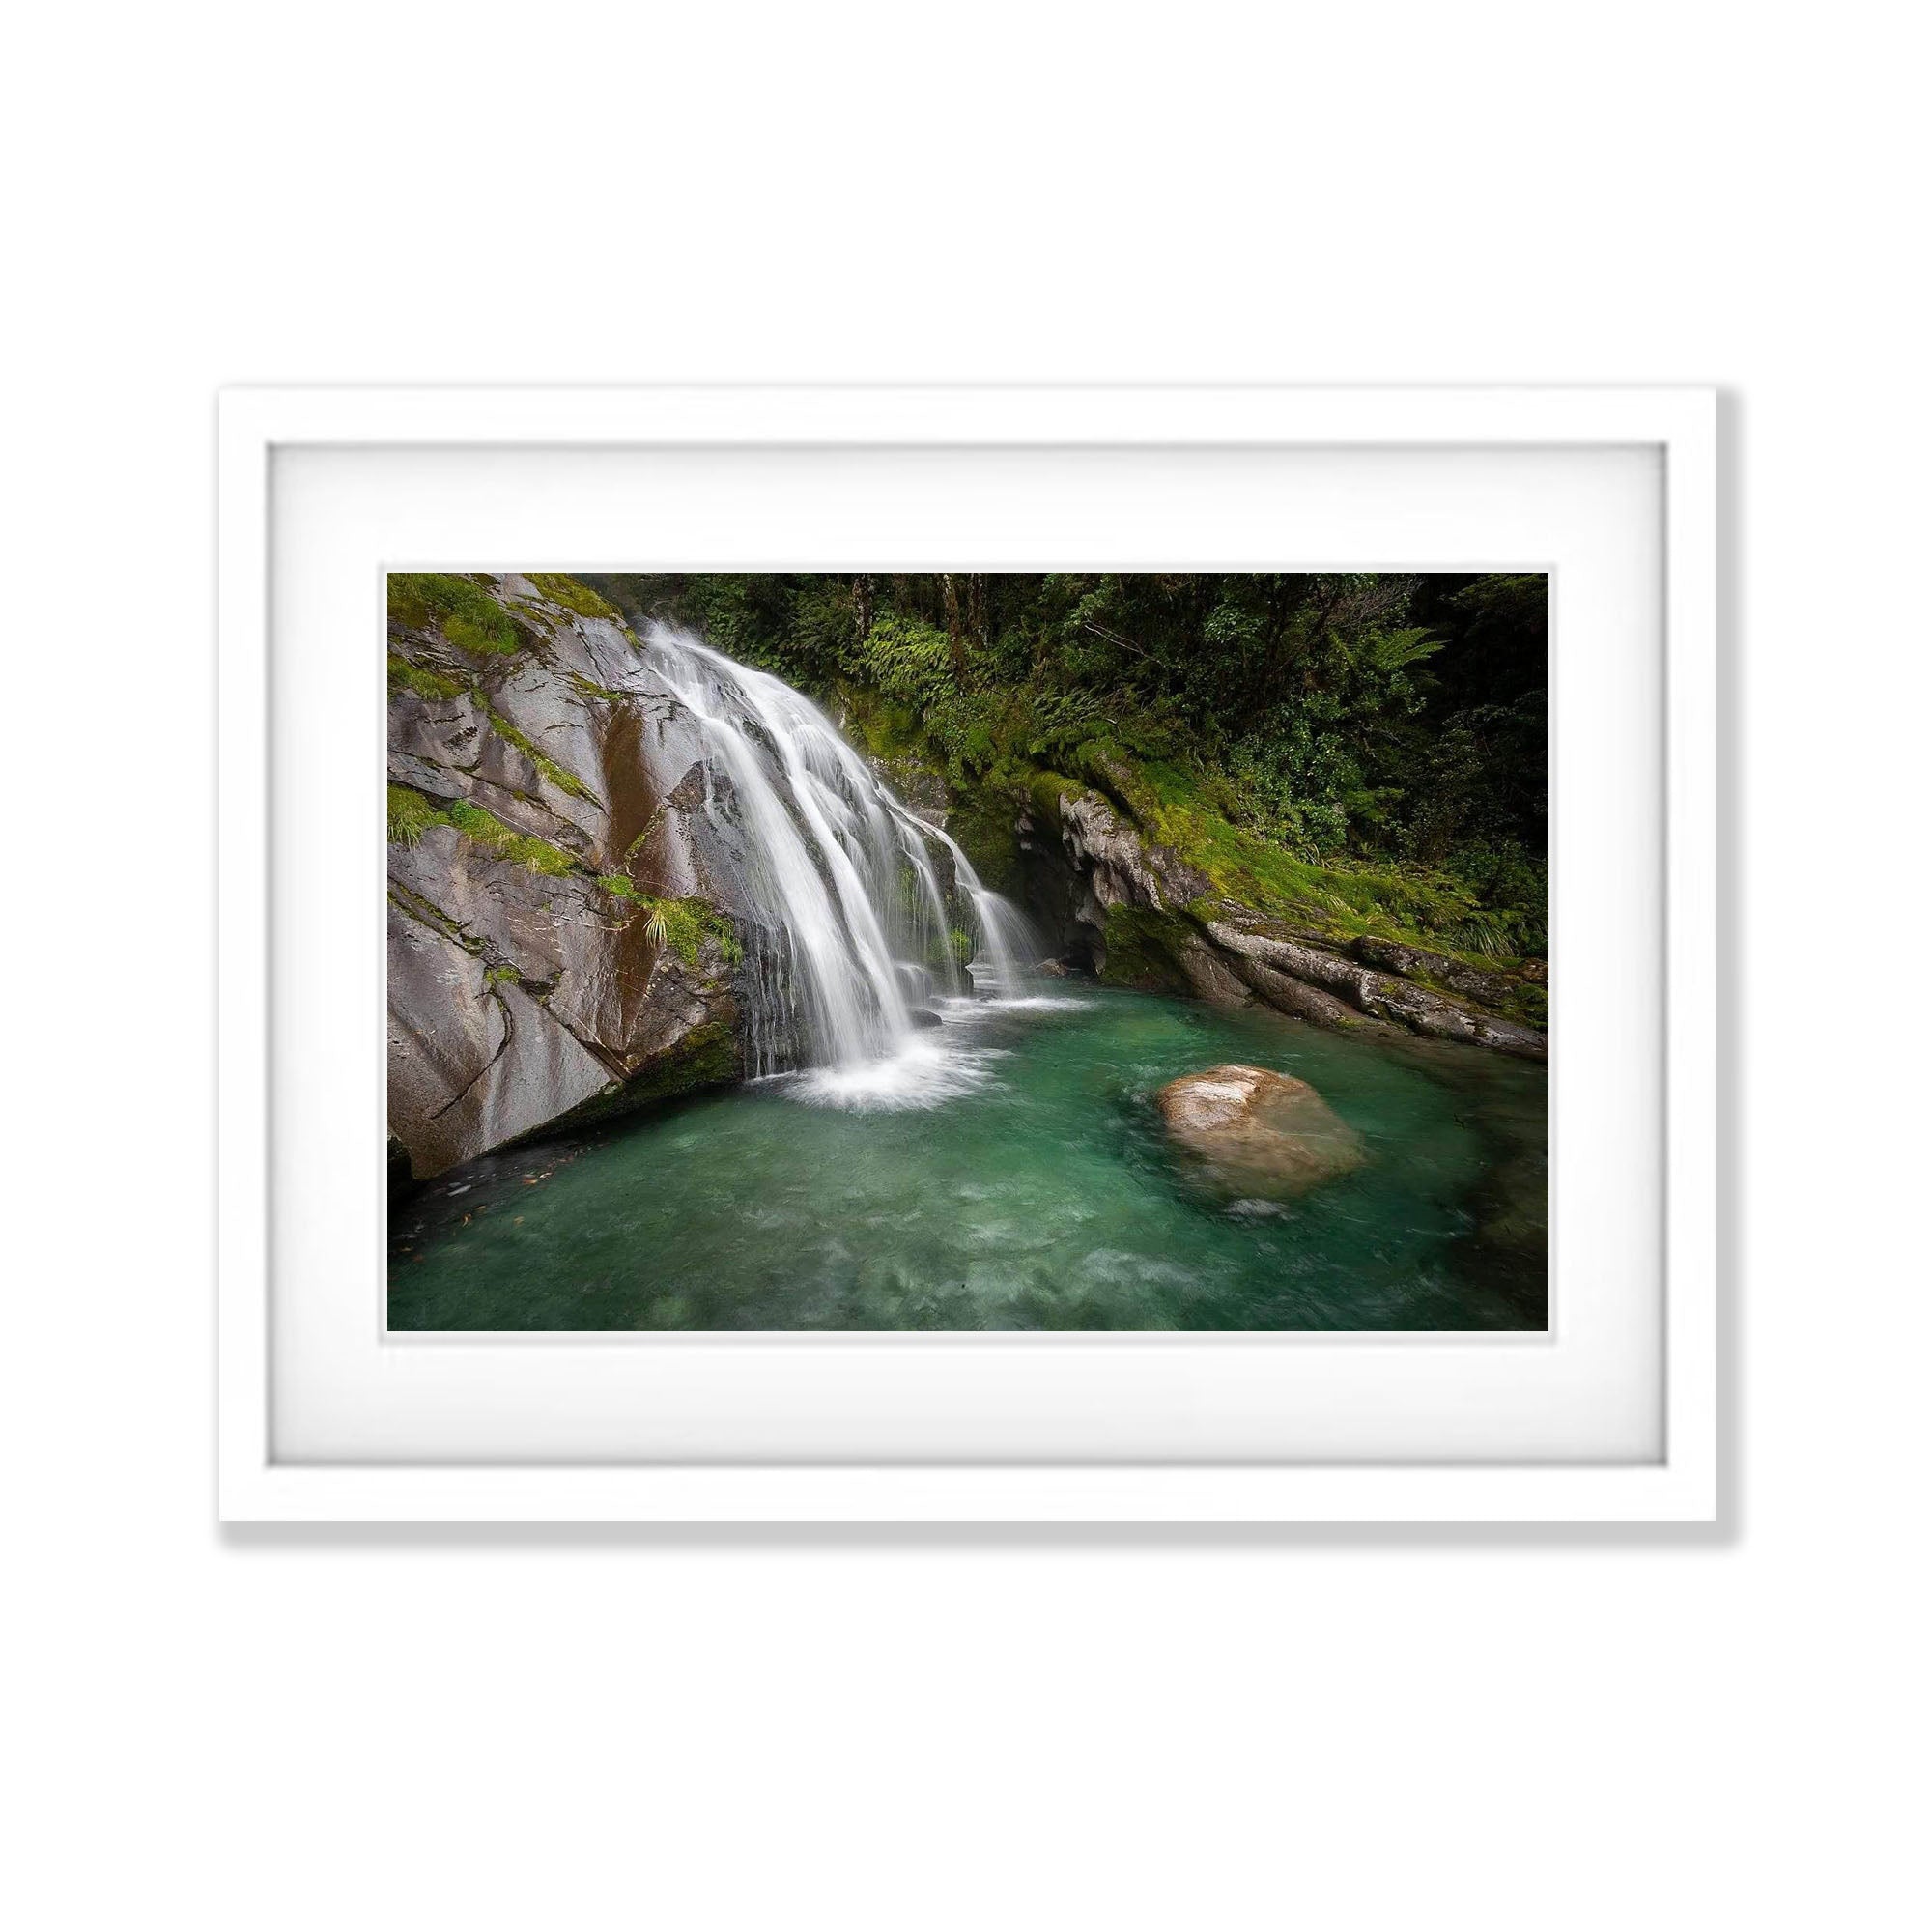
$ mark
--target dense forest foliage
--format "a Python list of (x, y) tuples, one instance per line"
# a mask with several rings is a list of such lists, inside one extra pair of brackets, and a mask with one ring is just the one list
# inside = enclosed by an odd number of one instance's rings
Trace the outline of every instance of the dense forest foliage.
[(1547, 581), (1543, 576), (926, 573), (613, 576), (591, 580), (637, 617), (682, 622), (733, 658), (770, 668), (823, 701), (878, 755), (917, 754), (945, 771), (969, 837), (974, 819), (1065, 781), (1103, 789), (1231, 892), (1345, 926), (1409, 933), (1491, 958), (1547, 952)]

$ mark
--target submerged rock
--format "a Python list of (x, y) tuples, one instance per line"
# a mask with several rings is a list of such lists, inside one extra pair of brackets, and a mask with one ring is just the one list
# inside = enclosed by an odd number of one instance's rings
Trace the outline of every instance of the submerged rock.
[(1298, 1198), (1325, 1181), (1360, 1168), (1370, 1158), (1365, 1142), (1305, 1081), (1269, 1070), (1235, 1063), (1175, 1079), (1155, 1096), (1171, 1140), (1198, 1159), (1215, 1184), (1243, 1203)]

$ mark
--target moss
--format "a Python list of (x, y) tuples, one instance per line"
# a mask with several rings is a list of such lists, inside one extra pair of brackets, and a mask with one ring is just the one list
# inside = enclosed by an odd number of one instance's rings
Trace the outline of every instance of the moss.
[(620, 691), (597, 682), (575, 671), (566, 670), (564, 674), (568, 682), (582, 695), (608, 702), (621, 702), (637, 694)]
[(427, 700), (433, 701), (453, 699), (464, 696), (468, 687), (459, 681), (415, 664), (392, 651), (387, 660), (389, 688), (393, 691), (407, 687)]
[(542, 875), (561, 876), (579, 867), (571, 856), (560, 848), (537, 837), (517, 832), (486, 810), (466, 800), (454, 800), (441, 805), (413, 788), (392, 782), (387, 787), (387, 826), (389, 841), (413, 847), (431, 826), (448, 825), (505, 859)]
[(728, 919), (707, 908), (708, 928), (717, 942), (722, 955), (728, 965), (735, 967), (743, 964), (744, 952), (736, 928)]
[(1101, 793), (1149, 841), (1165, 846), (1205, 875), (1221, 896), (1266, 913), (1334, 945), (1367, 934), (1432, 948), (1490, 970), (1512, 971), (1520, 949), (1535, 950), (1539, 934), (1521, 913), (1491, 908), (1471, 883), (1426, 867), (1387, 862), (1374, 865), (1299, 853), (1239, 821), (1244, 793), (1226, 774), (1174, 757), (1172, 734), (1079, 706), (1059, 710), (1038, 692), (953, 694), (977, 721), (967, 735), (948, 710), (941, 639), (935, 633), (920, 641), (935, 683), (914, 703), (896, 687), (852, 682), (853, 667), (835, 692), (849, 733), (892, 774), (903, 765), (944, 769), (952, 795), (948, 825), (990, 887), (1021, 896), (1022, 871), (1011, 820), (1023, 811), (1045, 833), (1058, 825), (1062, 799), (1091, 788)]
[[(1437, 950), (1464, 963), (1509, 974), (1516, 916), (1487, 912), (1465, 883), (1425, 868), (1388, 864), (1374, 866), (1301, 856), (1234, 820), (1238, 799), (1225, 776), (1152, 756), (1104, 719), (1082, 718), (1078, 736), (1025, 739), (1007, 733), (1007, 752), (986, 768), (957, 755), (932, 719), (880, 692), (841, 684), (838, 695), (851, 734), (891, 770), (896, 760), (943, 764), (952, 791), (948, 826), (988, 886), (1012, 897), (1024, 896), (1023, 867), (1013, 821), (1023, 812), (1045, 835), (1059, 827), (1062, 800), (1094, 788), (1150, 841), (1167, 848), (1208, 879), (1217, 896), (1262, 911), (1331, 945), (1369, 935)], [(1527, 987), (1509, 1009), (1527, 1019), (1548, 1003)]]
[(634, 1088), (642, 1086), (655, 1095), (685, 1091), (736, 1078), (740, 1069), (737, 1043), (732, 1029), (722, 1022), (711, 1022), (695, 1029), (639, 1082), (633, 1082)]
[(843, 716), (846, 734), (857, 741), (868, 755), (885, 760), (916, 758), (924, 763), (928, 748), (916, 711), (867, 687), (840, 685), (832, 707), (835, 716)]
[(452, 802), (446, 811), (447, 820), (467, 837), (494, 851), (497, 855), (535, 873), (558, 877), (576, 868), (575, 861), (562, 849), (542, 838), (515, 831), (488, 811), (464, 799)]
[(975, 794), (952, 810), (947, 818), (948, 831), (965, 853), (984, 886), (1009, 897), (1017, 898), (1021, 895), (1021, 857), (1016, 829), (1020, 810), (1009, 798), (996, 794)]
[(522, 976), (516, 968), (508, 965), (498, 965), (487, 968), (485, 975), (485, 984), (491, 986), (507, 982), (521, 983)]
[(530, 760), (543, 779), (570, 796), (601, 807), (601, 803), (582, 780), (548, 754), (490, 703), (479, 689), (417, 665), (393, 651), (388, 658), (388, 678), (391, 691), (407, 687), (429, 700), (446, 700), (469, 695), (475, 700), (493, 730)]
[(644, 910), (649, 934), (655, 943), (670, 948), (687, 966), (696, 966), (704, 939), (714, 938), (728, 964), (742, 963), (743, 952), (733, 924), (705, 901), (698, 897), (660, 898), (643, 892), (625, 874), (600, 875), (596, 883), (614, 897)]
[(1367, 935), (1428, 947), (1492, 970), (1508, 965), (1492, 954), (1461, 944), (1475, 907), (1472, 894), (1453, 881), (1426, 872), (1305, 860), (1235, 824), (1213, 807), (1208, 784), (1175, 767), (1151, 761), (1138, 765), (1115, 756), (1094, 771), (1094, 781), (1131, 817), (1146, 837), (1171, 850), (1209, 880), (1219, 896), (1256, 909), (1336, 944)]
[(529, 574), (530, 582), (545, 598), (583, 617), (619, 619), (619, 612), (594, 590), (566, 575), (534, 572)]
[(579, 778), (547, 754), (525, 734), (485, 700), (480, 700), (488, 722), (497, 734), (512, 745), (527, 757), (542, 777), (566, 794), (601, 807), (601, 803)]
[(391, 782), (387, 788), (387, 841), (413, 848), (431, 826), (450, 823), (447, 813), (427, 796), (418, 790)]
[(740, 1080), (743, 1070), (735, 1031), (725, 1020), (712, 1020), (698, 1026), (629, 1080), (609, 1082), (595, 1096), (509, 1145), (519, 1146), (613, 1119), (664, 1101)]
[(386, 582), (389, 624), (401, 630), (436, 630), (456, 647), (479, 655), (513, 655), (520, 647), (521, 634), (514, 619), (488, 588), (469, 577), (432, 573), (391, 573)]
[(653, 811), (643, 828), (628, 845), (623, 856), (627, 864), (637, 857), (658, 830), (668, 809), (661, 803)]
[(696, 1027), (651, 1065), (626, 1084), (614, 1097), (620, 1106), (630, 1106), (736, 1080), (741, 1071), (737, 1042), (731, 1027), (714, 1020)]
[(1179, 963), (1182, 951), (1194, 938), (1193, 925), (1181, 915), (1118, 904), (1108, 909), (1105, 932), (1105, 961), (1100, 976), (1104, 983), (1153, 992), (1191, 993), (1192, 987)]
[(1028, 810), (1041, 830), (1051, 830), (1059, 826), (1061, 802), (1065, 798), (1078, 795), (1082, 787), (1074, 781), (1051, 771), (1034, 771), (1026, 781), (1025, 792)]

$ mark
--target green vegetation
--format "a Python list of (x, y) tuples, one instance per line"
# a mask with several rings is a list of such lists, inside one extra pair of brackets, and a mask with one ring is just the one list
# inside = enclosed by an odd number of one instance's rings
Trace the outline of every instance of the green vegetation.
[(733, 1027), (722, 1021), (708, 1021), (693, 1029), (630, 1080), (609, 1082), (597, 1095), (524, 1139), (529, 1140), (554, 1133), (561, 1126), (580, 1127), (627, 1114), (637, 1108), (739, 1080), (743, 1070)]
[(549, 573), (530, 573), (530, 582), (545, 598), (582, 616), (595, 618), (618, 618), (617, 610), (596, 592), (576, 579), (568, 576)]
[(616, 1109), (625, 1109), (644, 1101), (660, 1099), (738, 1079), (742, 1070), (733, 1028), (717, 1020), (697, 1026), (615, 1095)]
[(457, 800), (447, 807), (448, 821), (467, 837), (491, 848), (499, 856), (541, 875), (559, 876), (575, 868), (575, 863), (565, 851), (542, 838), (514, 831), (488, 811), (467, 801)]
[(413, 848), (430, 826), (450, 823), (445, 811), (421, 792), (411, 787), (390, 782), (387, 787), (387, 841)]
[(546, 780), (569, 795), (592, 804), (600, 803), (586, 785), (574, 774), (553, 759), (523, 732), (481, 697), (479, 692), (478, 700), (492, 728), (501, 737), (525, 754)]
[(1107, 911), (1105, 932), (1105, 962), (1100, 976), (1104, 982), (1145, 991), (1188, 994), (1192, 988), (1179, 962), (1181, 951), (1195, 935), (1189, 922), (1181, 916), (1118, 904)]
[(388, 840), (413, 847), (432, 825), (448, 825), (505, 859), (536, 873), (557, 877), (578, 868), (570, 855), (545, 839), (517, 832), (486, 810), (466, 800), (452, 800), (441, 806), (414, 788), (391, 782), (388, 786)]
[(387, 609), (390, 627), (406, 631), (437, 631), (454, 646), (476, 655), (506, 655), (516, 653), (522, 639), (515, 620), (484, 584), (469, 577), (440, 574), (391, 573), (387, 580)]
[(595, 883), (614, 897), (643, 910), (647, 934), (655, 944), (672, 950), (688, 967), (696, 965), (703, 940), (708, 936), (716, 939), (725, 960), (734, 966), (742, 961), (742, 948), (732, 924), (705, 901), (696, 897), (660, 898), (643, 892), (625, 874), (599, 875)]
[(1420, 943), (1431, 939), (1447, 949), (1496, 958), (1540, 951), (1545, 943), (1541, 900), (1528, 917), (1483, 909), (1472, 884), (1444, 872), (1398, 865), (1323, 865), (1302, 858), (1230, 819), (1217, 806), (1226, 794), (1176, 767), (1151, 762), (1128, 774), (1116, 770), (1096, 774), (1096, 787), (1114, 797), (1156, 841), (1169, 846), (1210, 880), (1217, 895), (1341, 940), (1370, 935)]
[[(543, 838), (518, 832), (469, 800), (438, 801), (412, 786), (391, 782), (387, 786), (387, 836), (390, 842), (413, 847), (432, 826), (448, 825), (501, 858), (541, 875), (558, 877), (574, 872), (590, 879), (611, 896), (643, 911), (652, 941), (674, 952), (687, 966), (696, 966), (705, 938), (714, 939), (727, 965), (741, 964), (744, 953), (733, 923), (699, 897), (659, 898), (644, 892), (624, 874), (593, 875), (567, 852)], [(492, 968), (490, 982), (518, 977), (512, 967)]]
[(490, 703), (479, 685), (467, 683), (418, 665), (393, 651), (388, 658), (388, 678), (391, 691), (407, 687), (429, 701), (447, 700), (469, 695), (496, 733), (522, 753), (532, 763), (543, 778), (568, 795), (592, 804), (600, 803), (582, 780), (552, 757)]
[(666, 808), (662, 801), (653, 810), (643, 829), (631, 841), (624, 853), (624, 861), (628, 864), (645, 847), (662, 823)]
[(636, 619), (656, 614), (693, 625), (728, 655), (770, 668), (825, 701), (871, 754), (895, 771), (923, 765), (944, 774), (953, 803), (952, 831), (994, 889), (1012, 892), (1019, 868), (1012, 825), (1019, 810), (1051, 820), (1065, 793), (1094, 788), (1231, 896), (1337, 940), (1373, 933), (1472, 958), (1506, 961), (1547, 952), (1547, 580), (1540, 575), (920, 574), (603, 577), (596, 582)]
[(619, 702), (634, 695), (600, 684), (573, 670), (566, 670), (565, 675), (572, 687), (582, 695), (609, 702)]
[(392, 692), (405, 686), (429, 701), (446, 700), (462, 696), (468, 688), (465, 684), (420, 666), (402, 656), (391, 652), (387, 662), (389, 687)]

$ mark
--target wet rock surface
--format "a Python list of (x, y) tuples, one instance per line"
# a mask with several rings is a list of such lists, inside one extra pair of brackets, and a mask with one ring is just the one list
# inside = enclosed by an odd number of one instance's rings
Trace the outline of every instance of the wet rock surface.
[(1289, 1202), (1367, 1163), (1367, 1145), (1307, 1083), (1289, 1075), (1233, 1063), (1178, 1078), (1160, 1089), (1155, 1098), (1170, 1139), (1196, 1161), (1204, 1178), (1229, 1198)]
[[(737, 1076), (734, 931), (752, 918), (728, 838), (703, 818), (702, 732), (677, 700), (653, 680), (635, 638), (619, 620), (565, 607), (523, 576), (474, 579), (516, 622), (515, 651), (462, 649), (435, 624), (391, 624), (390, 783), (405, 788), (403, 835), (389, 843), (388, 1042), (389, 1138), (418, 1180), (554, 1124)], [(694, 945), (690, 918), (673, 933), (651, 918), (654, 904), (671, 901), (716, 913)]]

